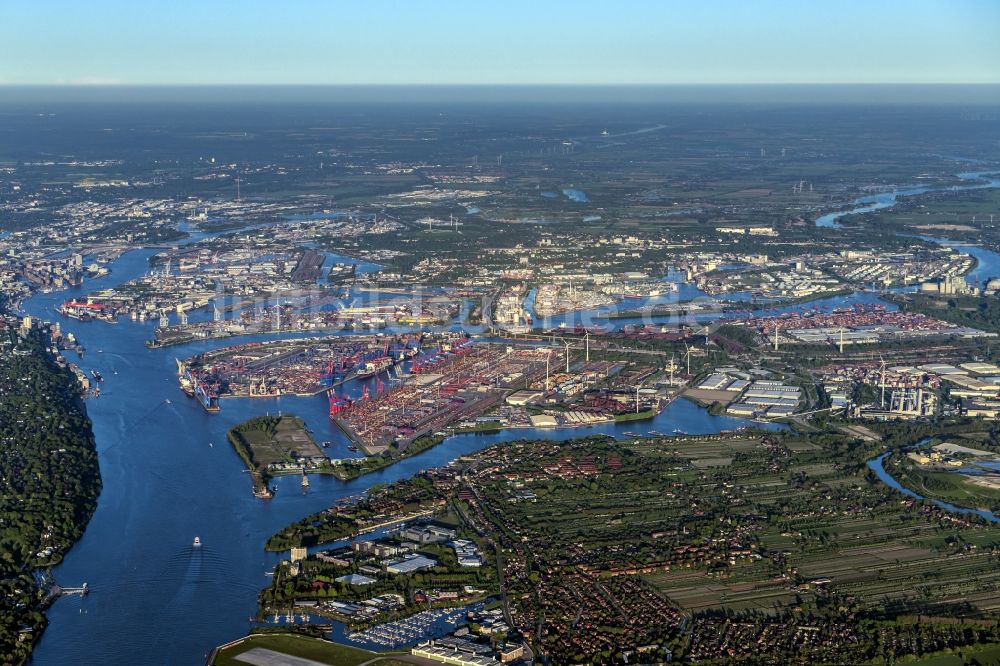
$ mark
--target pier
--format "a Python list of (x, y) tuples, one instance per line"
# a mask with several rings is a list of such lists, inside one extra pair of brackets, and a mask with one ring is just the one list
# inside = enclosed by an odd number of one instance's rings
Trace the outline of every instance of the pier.
[(84, 582), (80, 587), (69, 588), (61, 587), (57, 585), (53, 586), (52, 591), (55, 596), (69, 596), (76, 595), (82, 597), (87, 596), (90, 590), (89, 589), (88, 583)]

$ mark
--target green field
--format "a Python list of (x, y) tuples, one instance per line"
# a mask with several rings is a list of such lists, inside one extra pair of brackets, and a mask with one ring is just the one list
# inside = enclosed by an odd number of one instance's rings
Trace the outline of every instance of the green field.
[(911, 664), (915, 666), (1000, 666), (1000, 645), (989, 645), (958, 650), (952, 653), (921, 657), (912, 660), (902, 659), (898, 663), (905, 664)]
[(230, 435), (236, 445), (245, 447), (254, 466), (259, 469), (275, 463), (292, 462), (297, 458), (306, 457), (323, 456), (322, 450), (318, 447), (306, 430), (303, 421), (290, 415), (281, 417), (257, 417), (232, 429)]
[[(355, 666), (379, 657), (377, 653), (338, 644), (315, 638), (288, 634), (280, 635), (253, 635), (237, 645), (221, 650), (212, 663), (216, 666), (246, 666), (246, 662), (234, 658), (254, 648), (262, 648), (335, 666)], [(378, 662), (384, 665), (389, 664), (387, 660)]]

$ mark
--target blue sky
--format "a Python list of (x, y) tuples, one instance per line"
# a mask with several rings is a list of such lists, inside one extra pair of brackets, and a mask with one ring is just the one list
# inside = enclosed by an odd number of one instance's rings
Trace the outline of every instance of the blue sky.
[(0, 84), (681, 84), (722, 83), (1000, 83), (1000, 0), (673, 0), (572, 0), (357, 0), (0, 0)]

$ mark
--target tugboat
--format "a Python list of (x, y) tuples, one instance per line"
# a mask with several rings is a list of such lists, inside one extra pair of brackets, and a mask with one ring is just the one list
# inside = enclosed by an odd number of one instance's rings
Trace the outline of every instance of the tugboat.
[(193, 542), (192, 546), (196, 548), (200, 548), (202, 544), (199, 536), (195, 536)]

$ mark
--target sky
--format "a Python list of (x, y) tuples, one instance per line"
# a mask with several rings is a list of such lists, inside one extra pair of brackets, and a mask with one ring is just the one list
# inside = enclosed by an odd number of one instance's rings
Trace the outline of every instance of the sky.
[(452, 0), (0, 0), (0, 85), (409, 85), (428, 84), (621, 85), (807, 83), (1000, 83), (1000, 0)]

